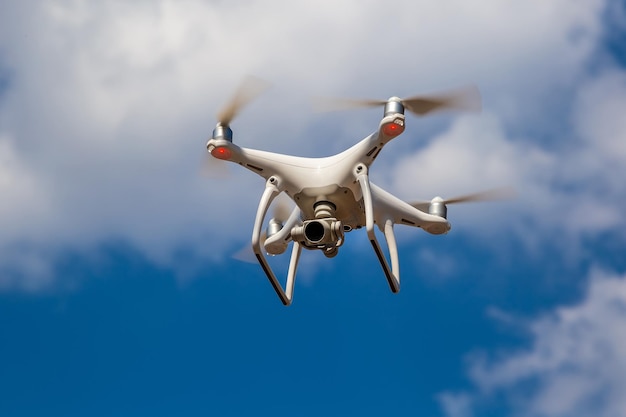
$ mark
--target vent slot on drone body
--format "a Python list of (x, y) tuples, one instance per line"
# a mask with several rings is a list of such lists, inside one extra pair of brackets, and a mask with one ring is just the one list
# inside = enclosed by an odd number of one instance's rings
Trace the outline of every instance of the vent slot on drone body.
[(263, 170), (264, 169), (251, 164), (246, 164), (246, 166), (255, 170), (259, 172), (262, 172)]

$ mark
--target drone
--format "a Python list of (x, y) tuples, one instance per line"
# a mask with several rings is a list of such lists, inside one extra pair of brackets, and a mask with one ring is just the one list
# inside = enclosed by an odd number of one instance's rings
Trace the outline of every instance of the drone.
[[(446, 234), (451, 228), (447, 215), (447, 204), (502, 198), (500, 189), (448, 199), (436, 197), (430, 201), (406, 202), (370, 182), (369, 170), (385, 145), (405, 131), (405, 110), (419, 116), (446, 109), (480, 110), (480, 94), (474, 86), (439, 94), (406, 98), (391, 97), (387, 100), (345, 100), (336, 103), (342, 106), (383, 106), (383, 116), (374, 132), (351, 147), (335, 155), (317, 158), (299, 157), (240, 147), (233, 143), (233, 133), (230, 124), (243, 107), (263, 91), (268, 85), (255, 78), (248, 78), (218, 114), (218, 122), (206, 146), (211, 156), (220, 160), (236, 163), (265, 179), (265, 186), (257, 210), (251, 238), (254, 255), (282, 303), (286, 306), (292, 303), (296, 273), (302, 249), (321, 251), (328, 259), (336, 256), (348, 233), (364, 227), (372, 247), (392, 292), (397, 293), (400, 289), (400, 267), (394, 225), (404, 225), (419, 228), (433, 235)], [(285, 286), (281, 284), (266, 257), (284, 254), (293, 242)], [(275, 198), (283, 193), (296, 204), (290, 214), (274, 215), (263, 230), (266, 215)], [(386, 242), (390, 265), (376, 234), (375, 227), (380, 229)]]

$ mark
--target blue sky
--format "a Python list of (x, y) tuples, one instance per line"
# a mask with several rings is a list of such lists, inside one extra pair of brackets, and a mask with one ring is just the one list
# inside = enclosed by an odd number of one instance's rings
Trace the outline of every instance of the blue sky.
[[(463, 417), (626, 416), (626, 257), (625, 187), (626, 163), (626, 61), (622, 38), (626, 29), (626, 5), (618, 0), (486, 1), (474, 6), (460, 0), (379, 2), (270, 1), (213, 2), (192, 0), (119, 2), (57, 1), (0, 4), (0, 416), (329, 415)], [(219, 108), (248, 73), (270, 81), (274, 85), (234, 121), (235, 141), (242, 146), (305, 156), (323, 156), (343, 150), (370, 133), (379, 124), (380, 110), (315, 113), (310, 98), (320, 95), (381, 98), (432, 92), (475, 82), (483, 93), (482, 114), (442, 114), (427, 118), (408, 117), (406, 132), (387, 147), (370, 171), (373, 181), (406, 200), (446, 197), (502, 186), (516, 187), (517, 200), (449, 207), (452, 231), (443, 237), (398, 227), (403, 290), (392, 295), (363, 231), (351, 232), (336, 259), (304, 252), (292, 307), (283, 307), (258, 266), (231, 258), (248, 242), (264, 181), (235, 165), (225, 174), (205, 174), (206, 144)]]

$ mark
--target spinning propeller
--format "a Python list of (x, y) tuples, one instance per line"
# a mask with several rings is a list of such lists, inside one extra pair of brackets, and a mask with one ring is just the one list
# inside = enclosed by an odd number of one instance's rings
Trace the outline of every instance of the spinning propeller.
[[(248, 76), (242, 82), (233, 96), (219, 112), (217, 116), (218, 123), (213, 131), (212, 139), (221, 139), (232, 142), (233, 134), (230, 124), (243, 108), (267, 89), (270, 84), (256, 77)], [(231, 155), (227, 147), (217, 147), (211, 150), (211, 155), (219, 160), (229, 160)], [(212, 159), (208, 171), (215, 177), (223, 176), (224, 169), (223, 164), (217, 163)]]
[(503, 187), (476, 193), (468, 194), (448, 199), (444, 199), (438, 196), (429, 201), (421, 201), (411, 202), (410, 205), (424, 212), (437, 215), (446, 218), (447, 212), (446, 206), (449, 204), (453, 204), (486, 201), (494, 201), (515, 198), (515, 190), (509, 187)]
[[(227, 104), (222, 109), (217, 116), (218, 123), (213, 131), (212, 139), (220, 139), (232, 142), (233, 134), (230, 124), (233, 119), (242, 109), (246, 105), (268, 88), (269, 84), (261, 79), (249, 76), (243, 80), (235, 94)], [(225, 160), (230, 159), (230, 154), (227, 148), (222, 147), (218, 147), (211, 150), (211, 154), (216, 158)]]
[(481, 111), (481, 98), (478, 89), (472, 85), (466, 87), (431, 95), (418, 95), (403, 99), (396, 97), (385, 100), (327, 98), (317, 101), (321, 108), (328, 110), (338, 110), (362, 107), (376, 107), (385, 105), (391, 101), (395, 101), (401, 104), (406, 109), (418, 116), (422, 116), (435, 111), (450, 109), (473, 111)]
[(229, 126), (232, 121), (244, 107), (266, 90), (271, 85), (267, 82), (253, 76), (249, 76), (244, 79), (231, 99), (221, 110), (217, 115), (218, 125), (225, 126)]

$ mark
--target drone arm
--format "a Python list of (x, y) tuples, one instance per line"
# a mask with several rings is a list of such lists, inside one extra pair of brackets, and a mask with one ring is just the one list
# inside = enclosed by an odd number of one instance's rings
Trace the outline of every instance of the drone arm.
[(432, 234), (438, 234), (447, 233), (450, 229), (450, 224), (446, 218), (428, 213), (414, 207), (382, 189), (374, 184), (370, 183), (371, 190), (375, 206), (391, 218), (394, 224), (400, 224), (408, 226), (418, 227)]
[(258, 261), (280, 299), (283, 304), (287, 306), (291, 304), (293, 294), (296, 272), (301, 251), (301, 247), (298, 242), (294, 242), (285, 289), (282, 286), (276, 277), (263, 252), (261, 235), (263, 222), (269, 207), (274, 198), (281, 192), (278, 186), (279, 179), (274, 176), (268, 179), (266, 183), (266, 187), (259, 203), (252, 235), (252, 248)]
[(400, 289), (398, 254), (392, 224), (390, 220), (385, 221), (385, 236), (388, 243), (392, 261), (393, 269), (390, 268), (380, 245), (377, 240), (375, 232), (373, 200), (366, 167), (362, 163), (355, 168), (356, 179), (360, 186), (362, 191), (366, 220), (366, 229), (368, 237), (370, 241), (384, 272), (392, 292), (397, 293)]

